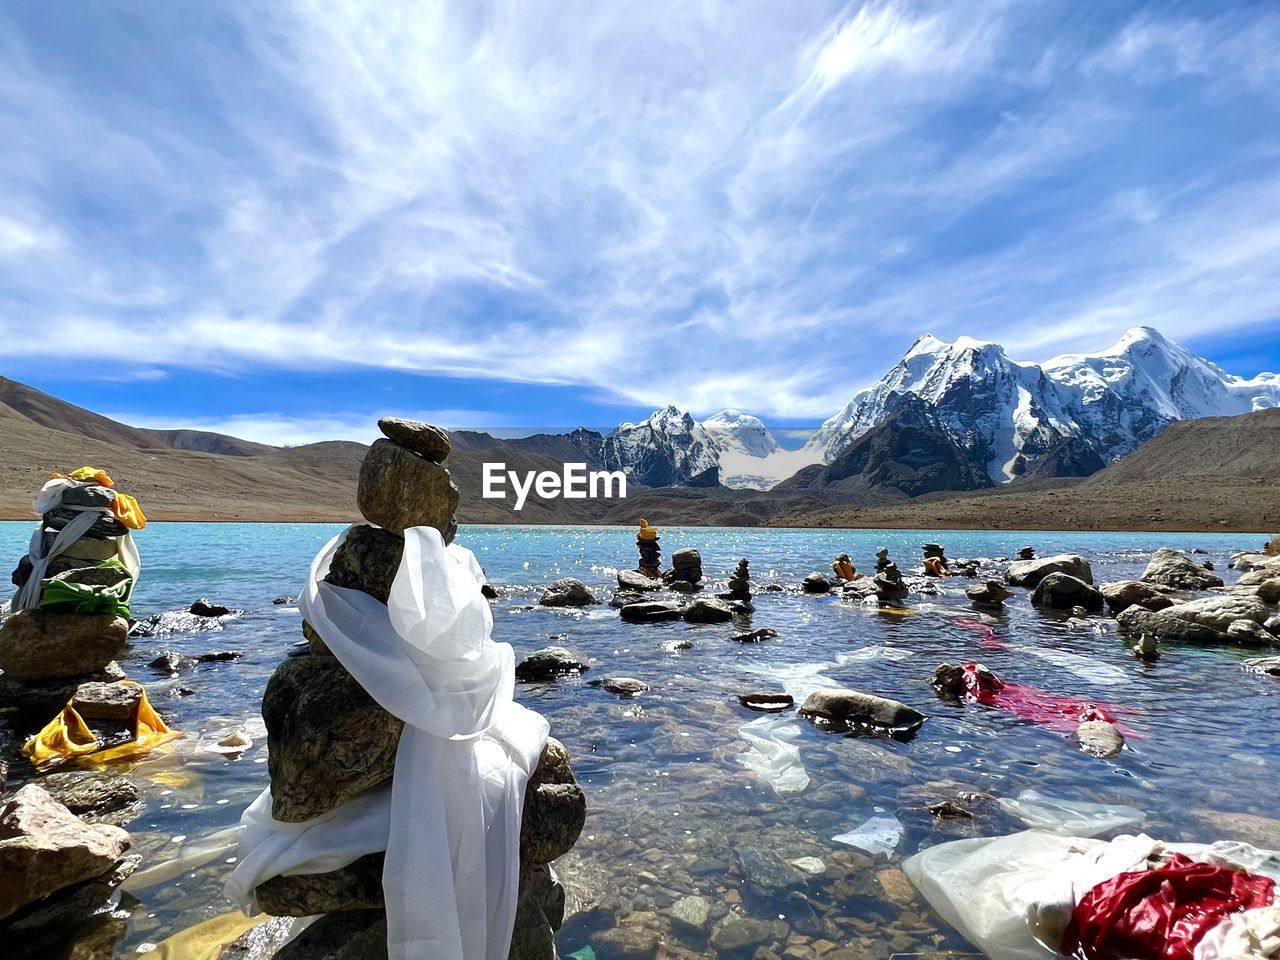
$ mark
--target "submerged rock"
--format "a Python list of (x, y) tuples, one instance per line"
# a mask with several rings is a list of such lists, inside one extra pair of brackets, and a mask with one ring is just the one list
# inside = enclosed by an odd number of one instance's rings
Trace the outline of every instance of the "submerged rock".
[(135, 622), (129, 630), (130, 636), (158, 639), (162, 639), (173, 635), (223, 629), (227, 618), (198, 616), (186, 611), (167, 611)]
[(579, 580), (572, 578), (563, 578), (554, 582), (545, 589), (539, 601), (541, 605), (551, 607), (578, 607), (592, 605), (598, 601), (586, 585)]
[(126, 645), (129, 626), (125, 619), (107, 614), (73, 614), (23, 610), (9, 616), (0, 628), (0, 667), (8, 679), (30, 681), (80, 676), (101, 671), (119, 655)]
[(303, 822), (391, 779), (403, 722), (376, 703), (336, 658), (306, 655), (285, 660), (270, 678), (263, 696), (262, 713), (268, 732), (268, 762), (273, 798), (272, 814), (278, 821)]
[(1223, 579), (1210, 572), (1181, 552), (1170, 548), (1162, 548), (1156, 551), (1140, 579), (1144, 582), (1161, 584), (1176, 588), (1197, 590), (1223, 586)]
[(635, 570), (622, 570), (617, 573), (617, 582), (619, 590), (641, 592), (655, 591), (661, 589), (663, 585), (661, 580), (653, 579)]
[(1175, 605), (1162, 612), (1167, 616), (1196, 623), (1223, 633), (1237, 620), (1247, 620), (1259, 625), (1265, 622), (1269, 614), (1267, 606), (1255, 597), (1220, 595)]
[(1090, 565), (1082, 556), (1070, 554), (1062, 554), (1040, 559), (1021, 560), (1010, 563), (1005, 575), (1006, 582), (1013, 585), (1034, 588), (1047, 576), (1052, 573), (1063, 573), (1089, 584), (1094, 583)]
[(1160, 611), (1173, 605), (1175, 601), (1150, 584), (1132, 580), (1104, 583), (1100, 590), (1112, 615), (1117, 615), (1132, 606), (1140, 606), (1153, 611)]
[(1280, 656), (1272, 656), (1245, 660), (1243, 666), (1249, 671), (1267, 674), (1271, 676), (1280, 677)]
[(679, 603), (668, 601), (647, 601), (625, 605), (621, 608), (620, 613), (621, 619), (627, 622), (638, 623), (646, 623), (681, 619), (683, 615), (683, 608)]
[(609, 692), (625, 696), (631, 696), (648, 691), (650, 688), (648, 684), (638, 679), (627, 677), (609, 677), (590, 682), (592, 686), (597, 686)]
[(778, 632), (770, 628), (761, 628), (751, 632), (737, 635), (730, 638), (738, 643), (756, 643), (775, 638), (778, 636)]
[(402, 535), (407, 527), (431, 526), (440, 531), (446, 543), (451, 541), (456, 530), (454, 518), (460, 495), (447, 469), (388, 439), (378, 439), (371, 446), (361, 465), (357, 495), (358, 506), (365, 519), (391, 533)]
[(1031, 603), (1036, 606), (1057, 609), (1071, 609), (1078, 606), (1089, 612), (1100, 612), (1104, 606), (1104, 597), (1101, 592), (1078, 578), (1064, 573), (1053, 572), (1046, 575), (1036, 586), (1031, 597)]
[(1278, 643), (1277, 638), (1254, 621), (1241, 619), (1231, 623), (1226, 632), (1229, 639), (1239, 644), (1251, 646), (1268, 646)]
[(924, 714), (898, 701), (844, 688), (825, 688), (810, 693), (801, 706), (800, 713), (812, 721), (818, 721), (837, 727), (868, 725), (900, 730), (916, 729), (927, 719)]
[(1112, 723), (1099, 720), (1081, 722), (1076, 731), (1075, 738), (1081, 750), (1092, 755), (1105, 758), (1114, 756), (1121, 752), (1124, 746), (1124, 738)]
[(976, 605), (990, 607), (999, 607), (1013, 595), (999, 581), (989, 580), (982, 584), (977, 584), (967, 587), (965, 592), (968, 599)]
[(738, 911), (732, 911), (716, 924), (710, 935), (710, 944), (717, 953), (731, 953), (766, 943), (773, 939), (772, 923), (748, 916)]
[(1131, 606), (1116, 617), (1117, 623), (1124, 634), (1135, 636), (1149, 635), (1163, 641), (1199, 644), (1216, 644), (1228, 642), (1225, 632), (1219, 631), (1191, 620), (1170, 616), (1168, 611), (1154, 612), (1139, 606)]
[(548, 646), (532, 654), (519, 663), (515, 669), (516, 679), (525, 682), (535, 682), (552, 680), (562, 676), (581, 674), (589, 669), (589, 665), (569, 649), (559, 646)]
[(229, 615), (233, 612), (231, 608), (209, 601), (203, 597), (194, 601), (189, 607), (188, 612), (195, 616), (217, 618)]

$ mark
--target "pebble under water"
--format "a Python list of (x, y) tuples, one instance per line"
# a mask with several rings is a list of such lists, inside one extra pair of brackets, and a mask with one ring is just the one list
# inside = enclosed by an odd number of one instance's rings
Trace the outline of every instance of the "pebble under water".
[[(966, 794), (1011, 798), (1030, 787), (1055, 797), (1132, 805), (1148, 812), (1144, 831), (1161, 839), (1209, 841), (1227, 836), (1280, 848), (1280, 819), (1274, 819), (1275, 766), (1280, 757), (1280, 680), (1240, 669), (1247, 650), (1168, 647), (1154, 664), (1136, 660), (1105, 614), (1079, 619), (1036, 611), (1020, 589), (999, 614), (977, 613), (964, 597), (965, 578), (937, 581), (936, 595), (911, 594), (904, 616), (798, 592), (801, 579), (846, 551), (863, 571), (873, 568), (875, 548), (886, 545), (905, 573), (919, 565), (921, 543), (937, 540), (951, 557), (984, 557), (983, 578), (1003, 570), (994, 562), (1031, 543), (1041, 556), (1070, 551), (1088, 558), (1096, 583), (1136, 577), (1159, 546), (1200, 551), (1231, 584), (1230, 553), (1259, 547), (1264, 538), (1246, 535), (663, 528), (664, 560), (681, 547), (697, 547), (716, 590), (741, 556), (750, 558), (756, 609), (752, 618), (725, 625), (625, 624), (606, 602), (580, 610), (537, 607), (542, 587), (559, 577), (576, 576), (607, 602), (618, 570), (635, 566), (634, 528), (463, 526), (457, 541), (472, 549), (503, 596), (493, 602), (496, 640), (512, 643), (518, 659), (548, 644), (564, 645), (593, 663), (583, 677), (517, 687), (518, 699), (549, 717), (553, 734), (566, 744), (589, 803), (588, 821), (576, 849), (555, 866), (570, 888), (570, 918), (557, 938), (562, 956), (590, 944), (599, 956), (652, 957), (659, 941), (666, 955), (752, 954), (761, 946), (794, 960), (976, 955), (915, 896), (897, 863), (917, 849), (958, 837), (1010, 833), (1023, 824), (981, 801), (975, 818), (936, 818), (927, 805)], [(121, 664), (172, 726), (206, 743), (240, 727), (255, 743), (239, 758), (181, 751), (126, 768), (143, 790), (143, 813), (127, 825), (145, 869), (198, 849), (201, 839), (236, 824), (241, 811), (268, 783), (259, 705), (268, 676), (301, 639), (298, 608), (272, 599), (299, 593), (312, 557), (340, 525), (161, 523), (137, 535), (144, 570), (133, 601), (135, 618), (185, 608), (199, 596), (245, 611), (199, 632), (136, 640)], [(737, 757), (749, 746), (740, 728), (764, 716), (738, 703), (743, 693), (802, 693), (815, 677), (900, 700), (930, 715), (912, 738), (827, 733), (792, 714), (782, 714), (811, 780), (802, 793), (782, 796)], [(929, 687), (936, 665), (947, 662), (980, 661), (1005, 679), (1122, 708), (1128, 748), (1112, 761), (1086, 755), (1064, 734), (976, 704), (948, 706)], [(220, 892), (235, 851), (124, 896), (110, 935), (77, 957), (137, 956), (184, 928), (232, 909)], [(204, 663), (169, 679), (145, 666), (165, 648), (187, 654), (244, 651), (240, 660)], [(893, 850), (876, 854), (832, 840), (875, 818)], [(0, 555), (16, 560), (25, 550), (30, 524), (0, 523)], [(643, 680), (650, 690), (624, 698), (590, 682), (619, 675)], [(760, 627), (776, 629), (778, 637), (744, 645), (729, 638)], [(21, 758), (10, 765), (10, 787), (34, 774)]]

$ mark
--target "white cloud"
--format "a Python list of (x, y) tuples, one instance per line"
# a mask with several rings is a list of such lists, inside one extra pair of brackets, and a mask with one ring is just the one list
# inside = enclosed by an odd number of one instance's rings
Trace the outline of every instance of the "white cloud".
[(380, 416), (395, 415), (447, 426), (451, 429), (486, 429), (502, 425), (503, 419), (485, 411), (444, 409), (407, 413), (403, 411), (386, 411), (370, 413), (344, 413), (310, 416), (298, 416), (275, 413), (247, 413), (215, 418), (175, 418), (145, 413), (112, 413), (104, 415), (120, 422), (145, 429), (168, 430), (184, 429), (212, 432), (274, 446), (291, 446), (331, 440), (348, 440), (369, 444), (381, 435), (376, 425)]

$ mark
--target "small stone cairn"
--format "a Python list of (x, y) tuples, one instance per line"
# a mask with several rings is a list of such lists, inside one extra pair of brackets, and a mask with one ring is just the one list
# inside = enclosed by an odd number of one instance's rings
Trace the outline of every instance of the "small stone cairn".
[(751, 603), (752, 595), (750, 587), (749, 560), (744, 558), (739, 560), (735, 569), (728, 579), (726, 592), (719, 595), (721, 599)]
[(905, 599), (909, 593), (909, 588), (895, 563), (890, 562), (875, 576), (873, 581), (878, 599), (883, 602), (896, 604)]
[[(403, 722), (380, 707), (327, 649), (318, 634), (304, 622), (310, 655), (289, 657), (276, 669), (264, 692), (262, 711), (268, 734), (268, 761), (275, 819), (301, 823), (326, 813), (363, 792), (385, 784), (392, 778)], [(371, 525), (354, 525), (335, 554), (326, 581), (336, 586), (362, 590), (385, 604), (402, 557), (405, 528), (428, 525), (440, 530), (447, 544), (454, 539), (459, 492), (444, 464), (450, 450), (449, 435), (433, 425), (386, 417), (378, 422), (384, 437), (373, 444), (360, 467), (358, 508)], [(573, 847), (585, 821), (585, 795), (575, 779), (565, 747), (549, 738), (525, 792), (521, 835), (519, 896), (510, 956), (513, 960), (552, 960), (556, 955), (553, 936), (563, 919), (564, 891), (549, 864)], [(382, 883), (384, 854), (376, 852), (330, 873), (273, 877), (256, 887), (257, 901), (264, 912), (277, 916), (323, 916), (277, 955), (281, 960), (317, 956), (386, 957), (386, 920)], [(421, 908), (432, 909), (427, 890)]]
[(641, 519), (637, 540), (637, 546), (639, 554), (638, 572), (652, 579), (659, 579), (661, 575), (661, 552), (657, 527), (650, 526), (646, 520)]
[(889, 551), (887, 547), (881, 547), (876, 552), (876, 565), (875, 572), (878, 574), (882, 573), (892, 562), (889, 557)]
[(663, 575), (663, 580), (670, 589), (682, 592), (692, 592), (699, 587), (703, 573), (700, 552), (693, 548), (684, 548), (674, 552), (672, 556), (672, 569)]

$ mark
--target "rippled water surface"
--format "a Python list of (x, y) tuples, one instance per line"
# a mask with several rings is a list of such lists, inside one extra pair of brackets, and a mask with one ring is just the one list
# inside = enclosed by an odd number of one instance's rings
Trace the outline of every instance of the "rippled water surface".
[[(885, 545), (905, 570), (918, 564), (920, 543), (938, 539), (951, 557), (1001, 558), (1033, 543), (1041, 555), (1077, 551), (1092, 562), (1096, 582), (1135, 577), (1160, 545), (1203, 550), (1230, 583), (1229, 553), (1259, 546), (1261, 538), (1234, 535), (783, 530), (672, 528), (662, 531), (664, 557), (682, 546), (700, 549), (707, 577), (722, 582), (739, 557), (750, 557), (757, 608), (752, 620), (717, 626), (623, 624), (607, 603), (575, 612), (536, 607), (542, 586), (564, 575), (582, 579), (607, 602), (617, 569), (635, 566), (633, 529), (472, 527), (459, 534), (505, 594), (493, 604), (496, 639), (514, 644), (518, 658), (554, 641), (593, 659), (584, 678), (520, 687), (518, 697), (545, 714), (571, 753), (590, 806), (587, 829), (562, 870), (586, 908), (561, 931), (562, 954), (592, 942), (603, 957), (620, 946), (641, 949), (656, 933), (674, 955), (711, 953), (706, 934), (672, 921), (671, 905), (692, 893), (712, 900), (712, 920), (732, 907), (772, 924), (769, 938), (793, 956), (873, 957), (966, 949), (904, 886), (895, 864), (923, 846), (966, 835), (1010, 832), (1021, 825), (983, 805), (978, 820), (936, 820), (925, 805), (967, 791), (1008, 798), (1031, 786), (1056, 796), (1126, 803), (1148, 811), (1147, 833), (1165, 838), (1209, 840), (1225, 835), (1280, 845), (1274, 800), (1280, 731), (1280, 681), (1244, 672), (1233, 649), (1170, 648), (1154, 665), (1138, 662), (1103, 615), (1079, 620), (1033, 611), (1021, 590), (999, 616), (976, 614), (962, 595), (966, 580), (941, 581), (936, 596), (913, 593), (903, 616), (798, 593), (799, 580), (844, 550), (865, 570)], [(201, 595), (246, 612), (215, 631), (136, 641), (121, 666), (147, 684), (151, 699), (173, 727), (203, 738), (246, 724), (256, 745), (241, 759), (158, 760), (136, 770), (147, 807), (128, 827), (150, 866), (235, 821), (268, 780), (258, 710), (266, 678), (300, 638), (298, 609), (271, 600), (298, 592), (312, 557), (339, 526), (155, 523), (137, 537), (145, 569), (135, 597), (135, 617), (182, 608)], [(748, 746), (739, 728), (761, 717), (738, 704), (744, 692), (802, 692), (813, 676), (901, 700), (930, 715), (912, 740), (829, 734), (797, 719), (791, 722), (810, 784), (801, 794), (782, 797), (736, 757)], [(947, 706), (928, 686), (938, 662), (981, 661), (1006, 679), (1125, 708), (1129, 748), (1114, 761), (1086, 756), (1065, 735), (977, 705)], [(182, 928), (230, 909), (218, 892), (229, 865), (222, 857), (124, 900), (130, 915), (115, 955), (130, 956)], [(893, 853), (875, 858), (831, 839), (877, 816), (898, 818), (904, 833)], [(157, 678), (144, 665), (166, 647), (187, 653), (243, 650), (240, 661), (201, 665), (176, 680)], [(606, 675), (641, 678), (652, 690), (625, 700), (589, 683)], [(29, 524), (0, 524), (0, 553), (15, 560), (25, 549)], [(761, 626), (776, 629), (779, 637), (759, 644), (736, 644), (730, 637)], [(794, 871), (779, 874), (774, 853), (785, 862), (801, 859), (818, 874), (797, 884)], [(9, 779), (30, 775), (20, 762)]]

